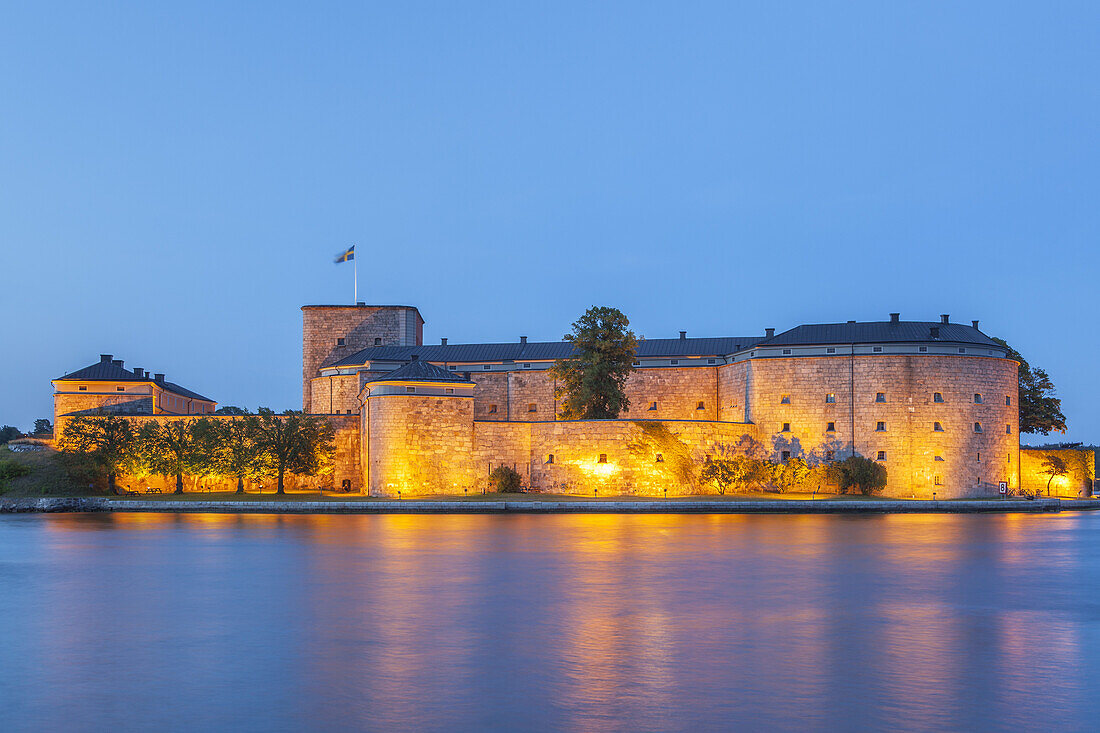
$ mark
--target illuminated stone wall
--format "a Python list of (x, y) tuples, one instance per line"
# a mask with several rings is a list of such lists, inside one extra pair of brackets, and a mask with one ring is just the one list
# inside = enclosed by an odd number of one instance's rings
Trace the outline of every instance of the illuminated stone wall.
[[(307, 412), (325, 412), (329, 409), (327, 405), (319, 410), (313, 410), (311, 403), (312, 393), (310, 383), (322, 365), (344, 358), (375, 344), (375, 339), (380, 339), (380, 345), (421, 345), (423, 321), (415, 308), (400, 306), (303, 306), (303, 410)], [(343, 346), (336, 345), (340, 337), (346, 341)]]
[[(1095, 454), (1094, 450), (1067, 449), (1021, 448), (1021, 488), (1028, 491), (1039, 491), (1044, 495), (1066, 498), (1073, 498), (1090, 495), (1095, 476)], [(1068, 471), (1067, 475), (1051, 477), (1043, 463), (1048, 456), (1056, 456), (1062, 459)]]
[[(752, 360), (748, 373), (749, 413), (775, 458), (787, 449), (794, 456), (821, 456), (831, 449), (838, 460), (852, 451), (873, 459), (883, 450), (890, 483), (886, 495), (955, 497), (996, 495), (999, 481), (1019, 486), (1019, 459), (1016, 363), (1008, 360), (979, 357), (883, 356), (770, 358)], [(825, 401), (828, 394), (835, 395), (835, 404)], [(935, 402), (935, 392), (941, 393), (944, 402)], [(982, 432), (975, 432), (974, 423), (980, 423)], [(975, 394), (982, 394), (982, 402), (975, 402)], [(829, 421), (834, 423), (835, 430), (827, 431)], [(881, 391), (885, 402), (876, 401)], [(933, 429), (938, 421), (943, 432)]]
[(459, 493), (474, 486), (473, 457), (473, 400), (468, 397), (413, 395), (378, 395), (368, 397), (364, 407), (366, 434), (364, 463), (370, 495), (391, 495), (398, 493)]
[(101, 408), (109, 412), (132, 414), (153, 414), (154, 406), (152, 394), (132, 393), (74, 394), (54, 393), (54, 422), (55, 426), (65, 415), (84, 412), (93, 412)]
[(366, 382), (385, 373), (380, 371), (362, 371), (357, 374), (316, 377), (310, 382), (312, 412), (319, 414), (358, 414), (360, 410), (359, 393)]

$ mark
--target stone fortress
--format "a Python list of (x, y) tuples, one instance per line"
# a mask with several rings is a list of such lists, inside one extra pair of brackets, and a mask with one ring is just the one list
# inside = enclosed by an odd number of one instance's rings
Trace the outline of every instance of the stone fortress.
[(948, 498), (997, 495), (1000, 481), (1015, 489), (1020, 485), (1016, 363), (977, 326), (952, 323), (945, 314), (937, 321), (902, 321), (896, 312), (885, 321), (803, 325), (778, 333), (770, 327), (759, 335), (711, 338), (639, 339), (634, 371), (626, 383), (630, 407), (617, 421), (561, 421), (550, 366), (573, 352), (570, 342), (528, 342), (524, 336), (510, 343), (424, 345), (422, 316), (414, 306), (303, 306), (303, 410), (340, 421), (355, 420), (358, 427), (358, 464), (337, 467), (342, 480), (373, 495), (452, 493), (481, 489), (492, 466), (513, 465), (533, 488), (578, 493), (681, 494), (664, 456), (645, 438), (644, 421), (663, 424), (701, 462), (706, 454), (750, 449), (776, 462), (800, 456), (812, 464), (859, 454), (881, 462), (889, 469), (887, 495)]

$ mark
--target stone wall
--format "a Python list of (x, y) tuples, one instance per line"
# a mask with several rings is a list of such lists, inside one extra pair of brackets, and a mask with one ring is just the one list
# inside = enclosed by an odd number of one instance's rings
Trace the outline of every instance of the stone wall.
[[(303, 306), (303, 411), (314, 412), (311, 405), (311, 382), (323, 365), (335, 362), (368, 347), (376, 345), (375, 340), (379, 339), (379, 345), (421, 345), (423, 320), (415, 308), (403, 306)], [(341, 338), (346, 342), (341, 346), (336, 341)], [(328, 411), (326, 406), (321, 412)]]
[[(1045, 496), (1068, 498), (1087, 497), (1091, 495), (1095, 477), (1095, 452), (1090, 449), (1057, 449), (1029, 448), (1023, 447), (1020, 452), (1021, 464), (1021, 488), (1029, 492), (1039, 492)], [(1048, 468), (1043, 464), (1047, 458), (1054, 456), (1060, 458), (1068, 471), (1067, 475), (1055, 476), (1046, 472)]]
[(100, 409), (117, 414), (154, 414), (153, 396), (149, 394), (133, 393), (94, 393), (78, 394), (54, 393), (54, 424), (63, 419), (63, 416), (83, 413), (90, 414)]

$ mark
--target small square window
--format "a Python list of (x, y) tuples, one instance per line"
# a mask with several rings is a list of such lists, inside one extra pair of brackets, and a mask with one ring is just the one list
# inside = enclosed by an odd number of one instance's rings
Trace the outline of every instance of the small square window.
[(877, 452), (877, 460), (880, 461), (885, 461), (886, 459), (886, 451), (881, 451), (881, 450)]
[(121, 386), (117, 386), (119, 387), (116, 387), (116, 391), (117, 391), (121, 392), (125, 390), (125, 387)]
[(883, 421), (878, 421), (876, 424), (876, 432), (886, 432), (886, 423)]
[(664, 461), (663, 454), (659, 453), (657, 453), (655, 457), (655, 462), (658, 463), (663, 463)]
[(448, 369), (452, 371), (456, 371), (457, 369), (457, 365), (450, 365), (449, 364)]
[(873, 347), (873, 353), (878, 353), (882, 352), (882, 347), (881, 346), (877, 346)]
[(941, 462), (945, 461), (944, 460), (941, 455), (935, 455), (934, 457), (934, 461)]
[(336, 345), (339, 347), (345, 346), (346, 342), (345, 338), (337, 338), (336, 341)]
[(673, 359), (669, 361), (671, 365), (677, 365), (679, 364), (679, 360), (677, 359)]
[(927, 347), (925, 346), (920, 346), (917, 350), (921, 353), (926, 353), (927, 351)]
[(944, 399), (942, 393), (936, 391), (933, 396), (933, 403), (944, 403)]
[(938, 422), (934, 422), (933, 427), (933, 431), (936, 432), (945, 432), (941, 423), (937, 421)]
[(974, 396), (974, 403), (979, 404), (983, 403), (983, 399), (981, 394), (979, 393), (975, 393)]
[(792, 350), (790, 349), (783, 349), (782, 352), (783, 355), (790, 355), (792, 354)]
[(783, 423), (782, 426), (781, 432), (790, 432), (791, 430), (791, 424), (789, 423)]
[(983, 432), (981, 423), (979, 422), (975, 422), (974, 425), (974, 432), (977, 433), (981, 433)]
[(875, 403), (886, 403), (886, 397), (885, 393), (880, 392), (876, 393)]
[(529, 363), (523, 363), (523, 367), (521, 367), (525, 369), (529, 369), (531, 368), (531, 364)]
[(406, 393), (415, 393), (415, 387), (413, 387), (409, 386), (411, 387), (406, 387)]
[(708, 364), (714, 364), (716, 363), (716, 359), (712, 358), (709, 358), (708, 360)]
[(548, 454), (546, 459), (545, 462), (547, 464), (553, 464), (554, 462), (554, 454)]
[(537, 412), (537, 403), (529, 403), (527, 412), (528, 411), (529, 413), (533, 413)]
[(649, 411), (656, 411), (657, 409), (657, 401), (656, 403), (655, 401), (650, 403), (649, 407), (646, 409)]
[(454, 388), (445, 388), (445, 394), (454, 394)]
[(85, 386), (79, 386), (78, 389), (78, 391), (87, 391), (87, 387)]
[(379, 336), (374, 339), (374, 346), (378, 346), (382, 344), (382, 340)]
[(1011, 434), (1012, 430), (1011, 429), (1011, 424), (1006, 424), (1006, 428), (1005, 433), (1007, 434)]
[(634, 367), (640, 366), (640, 361), (633, 361), (632, 364)]
[(491, 404), (488, 410), (488, 414), (496, 414), (497, 412), (497, 405), (495, 404)]
[(827, 422), (826, 432), (835, 432), (835, 422)]
[(483, 370), (489, 370), (491, 369), (491, 365), (483, 365)]
[(781, 452), (781, 461), (784, 463), (788, 462), (791, 456), (791, 452), (789, 450), (785, 450)]
[(826, 349), (826, 353), (831, 354), (832, 354), (836, 353), (836, 349), (833, 347), (829, 347)]
[(783, 404), (790, 404), (790, 395), (788, 394), (782, 394), (781, 397), (780, 403)]
[(697, 403), (696, 410), (705, 410), (705, 405), (704, 401), (698, 401)]
[(598, 457), (598, 463), (603, 464), (609, 463), (608, 462), (607, 454), (603, 454), (601, 453)]
[(962, 347), (961, 346), (958, 350), (958, 353), (966, 353), (966, 349)]
[(831, 404), (836, 403), (836, 395), (833, 393), (829, 393), (825, 395), (825, 402)]

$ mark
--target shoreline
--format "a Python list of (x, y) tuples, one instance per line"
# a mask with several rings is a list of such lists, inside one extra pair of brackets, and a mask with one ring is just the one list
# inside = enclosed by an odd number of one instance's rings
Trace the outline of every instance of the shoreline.
[(1050, 513), (1100, 510), (1100, 499), (1065, 500), (1056, 498), (1029, 500), (898, 500), (856, 501), (839, 499), (718, 501), (712, 500), (574, 500), (560, 501), (518, 500), (456, 501), (437, 500), (309, 501), (140, 500), (99, 497), (51, 497), (37, 498), (0, 499), (0, 514), (47, 513), (228, 513), (251, 514), (701, 514), (897, 514)]

